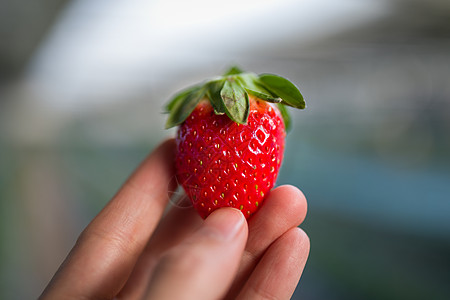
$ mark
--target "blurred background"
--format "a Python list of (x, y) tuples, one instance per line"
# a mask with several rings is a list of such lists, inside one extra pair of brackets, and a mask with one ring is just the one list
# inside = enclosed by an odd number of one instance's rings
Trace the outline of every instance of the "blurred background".
[(285, 159), (277, 184), (295, 184), (303, 190), (309, 202), (309, 212), (303, 227), (311, 239), (311, 255), (293, 299), (450, 299), (450, 1), (441, 0), (302, 0), (229, 0), (225, 3), (211, 0), (178, 1), (174, 0), (44, 0), (0, 0), (0, 299), (33, 299), (39, 295), (88, 222), (113, 195), (137, 164), (163, 139), (175, 133), (163, 129), (165, 118), (161, 107), (179, 89), (222, 73), (232, 64), (257, 73), (269, 72), (285, 76), (297, 84), (308, 102), (305, 111), (291, 111), (294, 124), (288, 137)]

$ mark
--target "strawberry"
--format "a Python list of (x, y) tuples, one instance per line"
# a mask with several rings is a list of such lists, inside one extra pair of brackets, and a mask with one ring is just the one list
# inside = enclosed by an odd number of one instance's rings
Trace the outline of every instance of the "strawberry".
[(289, 117), (285, 105), (303, 109), (306, 104), (296, 86), (283, 77), (270, 74), (257, 75), (253, 73), (245, 73), (234, 66), (224, 75), (188, 89), (179, 93), (167, 104), (166, 109), (169, 114), (166, 126), (168, 128), (179, 125), (176, 138), (177, 148), (176, 164), (177, 177), (189, 198), (201, 217), (205, 218), (214, 210), (221, 207), (234, 207), (241, 210), (248, 219), (259, 208), (274, 185), (282, 162), (286, 130), (290, 126)]

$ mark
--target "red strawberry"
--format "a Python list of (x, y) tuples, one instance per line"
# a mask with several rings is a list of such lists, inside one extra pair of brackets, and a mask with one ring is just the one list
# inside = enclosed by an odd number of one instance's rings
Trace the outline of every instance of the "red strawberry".
[(239, 209), (249, 218), (258, 208), (275, 183), (283, 157), (285, 130), (289, 125), (289, 117), (283, 104), (299, 108), (306, 107), (302, 96), (294, 85), (286, 79), (275, 75), (266, 74), (258, 76), (252, 73), (244, 73), (237, 68), (233, 68), (222, 77), (209, 81), (203, 85), (196, 86), (180, 93), (166, 106), (170, 114), (166, 126), (167, 128), (178, 125), (176, 166), (177, 178), (200, 215), (205, 218), (214, 210), (220, 207), (231, 206)]

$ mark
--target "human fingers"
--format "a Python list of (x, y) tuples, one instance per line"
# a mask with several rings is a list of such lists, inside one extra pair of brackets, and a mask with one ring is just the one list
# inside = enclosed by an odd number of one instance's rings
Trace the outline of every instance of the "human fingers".
[(243, 288), (237, 299), (290, 299), (295, 290), (304, 268), (309, 253), (310, 245), (309, 239), (305, 232), (298, 228), (293, 228), (285, 233), (270, 246), (258, 264)]
[[(166, 216), (162, 219), (138, 260), (126, 284), (116, 298), (129, 300), (136, 299), (141, 299), (144, 294), (154, 268), (159, 259), (164, 252), (178, 244), (197, 229), (199, 228), (203, 221), (196, 211), (193, 207), (185, 208), (180, 208), (176, 206), (170, 209)], [(184, 204), (190, 201), (185, 199)]]
[(215, 211), (207, 218), (199, 229), (177, 246), (172, 248), (162, 257), (153, 274), (148, 287), (147, 299), (216, 299), (222, 297), (231, 284), (238, 267), (242, 253), (246, 243), (248, 231), (245, 219), (241, 212), (232, 208), (223, 208)]
[(301, 224), (306, 215), (307, 209), (307, 205), (306, 200), (302, 192), (296, 187), (289, 185), (283, 185), (272, 190), (260, 209), (249, 221), (249, 235), (247, 243), (236, 278), (228, 294), (227, 299), (234, 299), (241, 289), (261, 258), (264, 253), (271, 244), (287, 231)]
[(150, 155), (144, 161), (132, 175), (113, 198), (94, 219), (81, 234), (74, 247), (42, 295), (42, 299), (56, 299), (62, 295), (68, 298), (74, 297), (86, 299), (99, 299), (112, 298), (119, 292), (129, 275), (136, 261), (150, 237), (162, 214), (168, 199), (167, 193), (169, 180), (174, 176), (174, 166), (175, 144), (173, 139), (165, 142), (161, 145)]

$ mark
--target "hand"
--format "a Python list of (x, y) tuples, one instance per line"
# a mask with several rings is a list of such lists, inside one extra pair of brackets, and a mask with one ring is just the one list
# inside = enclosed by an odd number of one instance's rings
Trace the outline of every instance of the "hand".
[(273, 190), (260, 209), (247, 223), (240, 211), (232, 208), (224, 208), (214, 211), (204, 222), (192, 208), (188, 209), (173, 208), (162, 217), (168, 202), (168, 184), (174, 176), (173, 164), (175, 149), (174, 140), (169, 140), (157, 148), (141, 165), (122, 187), (114, 197), (83, 231), (70, 253), (42, 294), (41, 299), (213, 299), (221, 298), (232, 299), (290, 299), (304, 268), (309, 251), (309, 240), (306, 234), (297, 227), (306, 216), (306, 201), (303, 195), (296, 187), (282, 186)]

